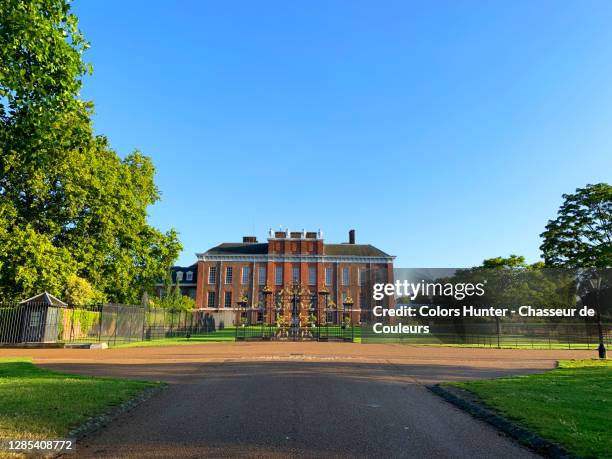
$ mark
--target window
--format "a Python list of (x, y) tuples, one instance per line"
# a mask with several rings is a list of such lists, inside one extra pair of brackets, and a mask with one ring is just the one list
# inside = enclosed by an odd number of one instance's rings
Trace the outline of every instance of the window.
[(207, 306), (210, 308), (214, 308), (215, 306), (215, 292), (208, 292), (208, 297)]
[(214, 284), (216, 283), (217, 275), (217, 268), (213, 266), (214, 267), (209, 267), (209, 274), (208, 278), (209, 280), (209, 284)]
[(260, 267), (259, 270), (258, 279), (259, 285), (266, 285), (266, 267)]
[(231, 291), (226, 291), (224, 294), (224, 307), (227, 308), (231, 308), (232, 304), (232, 295)]
[(275, 281), (276, 285), (282, 285), (283, 283), (283, 267), (281, 266), (276, 266), (275, 277)]
[(193, 273), (192, 271), (188, 271), (187, 273), (186, 271), (186, 280), (191, 282), (192, 280), (193, 282)]
[(327, 267), (326, 269), (325, 267), (325, 284), (329, 286), (330, 285), (332, 285), (332, 277), (333, 271), (331, 267)]
[(359, 295), (359, 307), (362, 309), (366, 308), (367, 304), (366, 303), (366, 295), (364, 291), (361, 291)]
[(33, 310), (30, 314), (30, 322), (29, 326), (32, 327), (39, 327), (41, 323), (42, 313), (42, 311), (38, 310)]
[(367, 274), (367, 270), (364, 268), (362, 268), (358, 270), (359, 280), (359, 285), (362, 286), (366, 284)]
[(342, 284), (345, 285), (349, 285), (350, 276), (349, 275), (349, 268), (343, 268), (342, 275)]
[(181, 282), (183, 279), (183, 272), (181, 271), (177, 271), (176, 274), (176, 280), (177, 282)]
[(250, 272), (250, 268), (247, 266), (246, 266), (242, 268), (242, 284), (248, 284), (249, 282)]
[(312, 266), (311, 265), (308, 269), (308, 284), (311, 285), (316, 285), (316, 267)]
[(233, 280), (233, 268), (231, 267), (226, 267), (225, 279), (225, 283), (227, 284), (231, 284)]
[(295, 265), (292, 269), (292, 282), (295, 284), (299, 283), (300, 279), (300, 268), (296, 266)]

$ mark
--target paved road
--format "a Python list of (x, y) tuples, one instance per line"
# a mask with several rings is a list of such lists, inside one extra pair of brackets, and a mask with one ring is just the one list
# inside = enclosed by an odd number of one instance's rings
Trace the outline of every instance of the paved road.
[(1, 351), (0, 355), (33, 355), (36, 363), (58, 370), (87, 374), (163, 380), (170, 383), (166, 390), (79, 444), (79, 457), (116, 458), (165, 457), (386, 457), (521, 458), (534, 456), (487, 425), (458, 410), (429, 392), (423, 384), (444, 380), (478, 378), (538, 371), (552, 367), (558, 358), (589, 358), (593, 352), (429, 348), (394, 345), (371, 345), (320, 343), (231, 343), (105, 351), (71, 350)]

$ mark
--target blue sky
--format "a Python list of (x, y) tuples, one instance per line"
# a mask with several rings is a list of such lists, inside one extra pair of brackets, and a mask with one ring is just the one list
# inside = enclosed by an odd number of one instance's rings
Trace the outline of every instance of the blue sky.
[(269, 226), (311, 230), (322, 229), (327, 242), (345, 242), (349, 228), (357, 230), (357, 242), (371, 243), (396, 256), (396, 267), (459, 267), (477, 265), (485, 258), (517, 253), (537, 262), (541, 233), (548, 219), (555, 217), (562, 195), (588, 183), (612, 182), (612, 3), (607, 1), (396, 1), (183, 1), (179, 2), (77, 0), (72, 6), (92, 47), (85, 55), (95, 72), (85, 80), (83, 96), (96, 102), (95, 126), (122, 156), (137, 148), (154, 159), (162, 200), (150, 209), (150, 223), (161, 229), (176, 228), (185, 247), (178, 263), (191, 264), (197, 253), (224, 241), (237, 241), (249, 233), (264, 239)]

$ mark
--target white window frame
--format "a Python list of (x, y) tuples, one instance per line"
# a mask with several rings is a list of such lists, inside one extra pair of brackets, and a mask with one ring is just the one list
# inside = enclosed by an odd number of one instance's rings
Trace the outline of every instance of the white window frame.
[(31, 311), (29, 319), (31, 319), (30, 320), (29, 324), (30, 328), (35, 328), (40, 326), (42, 321), (42, 312), (40, 309), (36, 309)]
[(298, 266), (293, 266), (292, 269), (292, 282), (295, 284), (300, 282), (300, 267)]
[(260, 266), (258, 270), (258, 281), (259, 285), (266, 285), (267, 269), (265, 266)]
[[(215, 306), (216, 296), (215, 292), (210, 291), (208, 292), (207, 303), (207, 307), (212, 308), (216, 307)], [(211, 297), (212, 299), (212, 305), (211, 302)]]
[(190, 281), (189, 282), (193, 281), (193, 272), (191, 271), (187, 271), (186, 274), (186, 281)]
[(225, 274), (225, 284), (232, 284), (233, 280), (233, 267), (229, 266), (231, 267), (226, 267)]
[[(232, 302), (232, 292), (230, 291), (226, 291), (224, 292), (223, 301), (223, 307), (226, 308), (231, 308)], [(229, 306), (227, 305), (228, 301), (227, 301), (229, 297)]]
[(215, 266), (211, 266), (209, 267), (208, 278), (208, 283), (211, 284), (215, 284), (217, 280), (217, 267)]
[(308, 269), (308, 284), (311, 285), (316, 285), (317, 274), (317, 270), (315, 266), (309, 266)]
[(250, 268), (249, 266), (245, 266), (243, 267), (242, 268), (241, 281), (242, 285), (245, 285), (249, 283), (250, 272)]
[(345, 266), (342, 270), (342, 285), (346, 286), (350, 285), (350, 268), (346, 267)]
[(176, 276), (176, 280), (177, 282), (181, 282), (183, 279), (183, 271), (176, 271), (175, 276)]
[(358, 280), (359, 286), (361, 286), (365, 285), (367, 276), (367, 270), (364, 268), (359, 268), (358, 271)]
[(283, 267), (282, 265), (280, 266), (276, 266), (275, 271), (275, 284), (278, 285), (283, 285)]
[(333, 268), (331, 267), (326, 267), (325, 270), (325, 285), (328, 286), (332, 285), (333, 283)]

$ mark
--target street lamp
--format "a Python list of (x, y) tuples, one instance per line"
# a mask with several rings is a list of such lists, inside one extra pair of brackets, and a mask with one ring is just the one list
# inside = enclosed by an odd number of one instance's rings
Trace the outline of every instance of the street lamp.
[(607, 359), (607, 352), (605, 346), (600, 310), (600, 294), (602, 278), (599, 274), (595, 277), (589, 279), (591, 286), (596, 293), (596, 310), (597, 318), (598, 334), (599, 342), (598, 353), (600, 359)]

